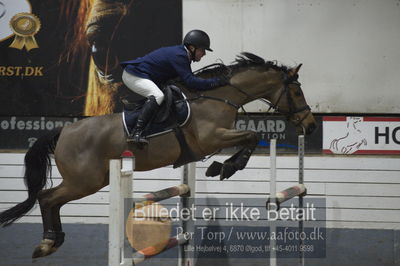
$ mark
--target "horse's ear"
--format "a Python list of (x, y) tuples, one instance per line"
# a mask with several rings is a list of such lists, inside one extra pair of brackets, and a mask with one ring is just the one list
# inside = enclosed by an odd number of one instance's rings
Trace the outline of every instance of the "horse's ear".
[(299, 64), (297, 67), (290, 70), (290, 75), (292, 76), (297, 75), (302, 65), (303, 64)]

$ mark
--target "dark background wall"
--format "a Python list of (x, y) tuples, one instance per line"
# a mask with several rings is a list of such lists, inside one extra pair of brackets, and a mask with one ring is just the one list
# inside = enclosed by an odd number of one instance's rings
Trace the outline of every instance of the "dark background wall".
[[(27, 51), (24, 47), (22, 50), (8, 47), (14, 41), (14, 36), (0, 42), (0, 115), (41, 116), (78, 116), (83, 114), (87, 86), (90, 56), (90, 46), (84, 34), (79, 41), (77, 31), (85, 29), (85, 22), (80, 20), (79, 11), (87, 16), (91, 11), (82, 9), (82, 5), (88, 0), (77, 1), (61, 0), (30, 0), (33, 14), (39, 18), (41, 26), (35, 37), (39, 48)], [(182, 5), (181, 0), (137, 0), (133, 1), (114, 1), (117, 2), (128, 3), (127, 8), (128, 12), (120, 22), (109, 21), (107, 27), (111, 28), (112, 36), (107, 30), (102, 37), (109, 42), (110, 51), (121, 61), (135, 58), (162, 46), (181, 44), (182, 38)]]

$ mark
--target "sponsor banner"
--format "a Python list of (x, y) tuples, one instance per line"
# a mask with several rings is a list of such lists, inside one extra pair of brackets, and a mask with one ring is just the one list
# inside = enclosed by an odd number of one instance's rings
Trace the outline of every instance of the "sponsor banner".
[(0, 117), (0, 150), (25, 150), (32, 146), (35, 141), (41, 136), (59, 127), (63, 127), (79, 120), (79, 118), (70, 118), (48, 117), (19, 117), (14, 116), (10, 117)]
[(347, 116), (330, 117), (327, 116), (323, 118), (323, 152), (329, 154), (400, 154), (400, 117), (361, 117)]
[(64, 0), (55, 1), (49, 0), (0, 0), (0, 95), (0, 115), (33, 116), (90, 116), (114, 112), (121, 109), (120, 98), (134, 97), (125, 86), (121, 85), (122, 68), (118, 65), (122, 61), (138, 58), (159, 47), (180, 44), (182, 40), (182, 0), (113, 1), (99, 0), (82, 0), (78, 1)]
[[(257, 132), (257, 134), (260, 140), (254, 153), (264, 153), (269, 151), (270, 139), (277, 139), (277, 151), (281, 153), (298, 153), (298, 136), (295, 127), (288, 122), (284, 117), (280, 116), (244, 115), (239, 115), (235, 123), (235, 128), (238, 130), (249, 130)], [(317, 128), (313, 134), (305, 137), (305, 149), (306, 153), (322, 153), (322, 118), (314, 116), (318, 125)], [(231, 152), (240, 148), (240, 147), (232, 149), (225, 150)]]

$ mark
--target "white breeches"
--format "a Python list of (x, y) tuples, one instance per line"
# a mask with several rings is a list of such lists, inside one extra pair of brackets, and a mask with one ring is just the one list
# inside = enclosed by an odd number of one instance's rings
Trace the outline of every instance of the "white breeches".
[(148, 97), (152, 95), (154, 96), (158, 105), (161, 105), (164, 99), (164, 95), (163, 93), (153, 81), (144, 78), (138, 77), (124, 70), (122, 75), (122, 79), (124, 83), (129, 89), (138, 94), (144, 97)]

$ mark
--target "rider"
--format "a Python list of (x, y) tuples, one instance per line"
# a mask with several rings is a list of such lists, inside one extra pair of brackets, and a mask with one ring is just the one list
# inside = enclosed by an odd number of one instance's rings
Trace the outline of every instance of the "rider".
[(187, 87), (199, 90), (207, 90), (227, 84), (226, 78), (216, 78), (204, 79), (194, 76), (190, 67), (191, 62), (198, 62), (206, 54), (205, 50), (213, 51), (210, 47), (210, 38), (204, 31), (198, 30), (192, 30), (185, 35), (182, 45), (171, 46), (160, 48), (140, 58), (133, 60), (122, 62), (121, 65), (124, 69), (122, 76), (122, 80), (127, 87), (134, 92), (142, 96), (148, 97), (140, 113), (132, 135), (128, 137), (128, 141), (132, 141), (136, 143), (149, 143), (142, 136), (143, 131), (163, 101), (165, 96), (160, 89), (163, 83), (173, 78), (180, 77)]

